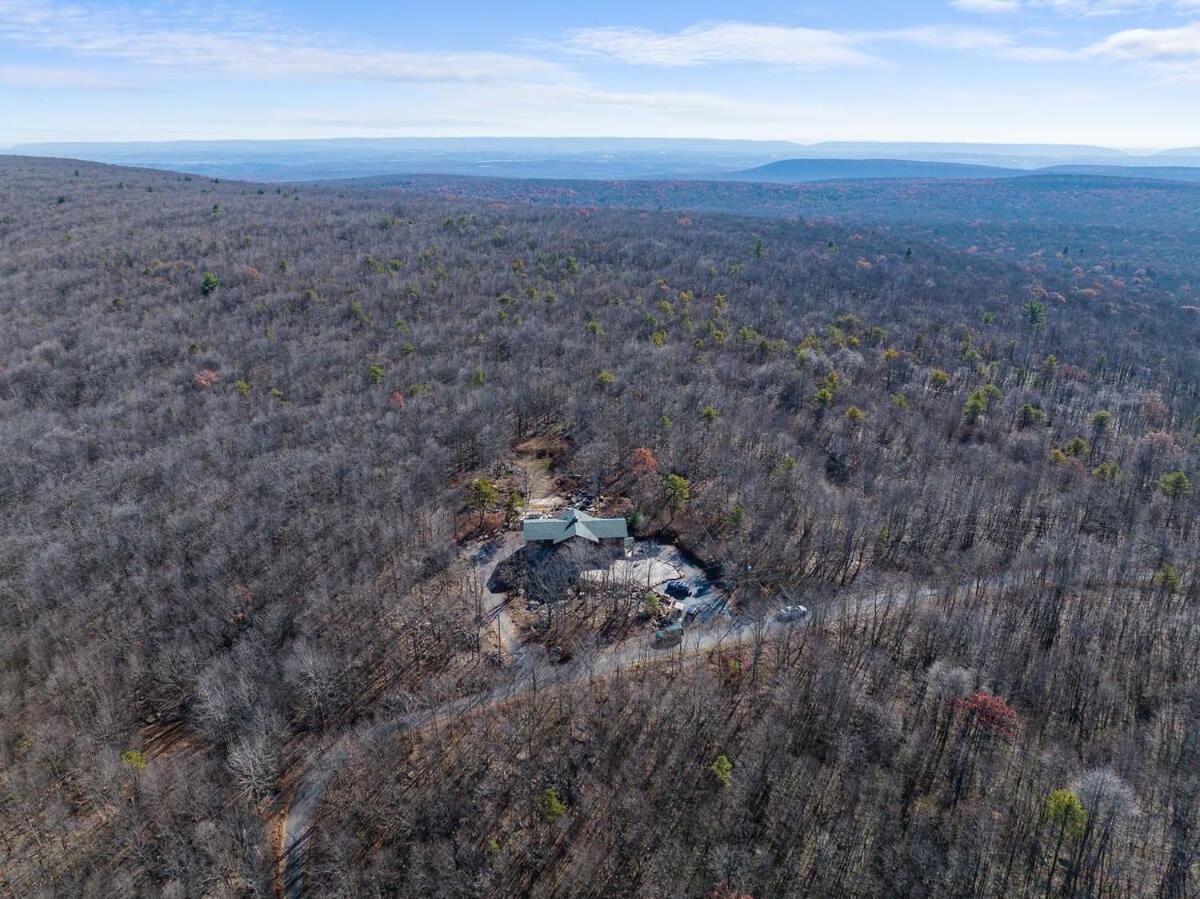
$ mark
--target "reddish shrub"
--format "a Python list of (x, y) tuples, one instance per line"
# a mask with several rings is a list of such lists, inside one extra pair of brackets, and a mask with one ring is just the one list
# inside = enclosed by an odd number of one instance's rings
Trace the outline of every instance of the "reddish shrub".
[(957, 704), (987, 732), (1004, 737), (1011, 737), (1012, 729), (1017, 720), (1017, 713), (1007, 702), (999, 697), (977, 690), (964, 699), (958, 700)]
[(658, 468), (657, 461), (650, 449), (643, 447), (634, 449), (631, 455), (631, 469), (636, 476), (640, 477), (649, 476), (655, 474)]
[(203, 388), (207, 388), (215, 385), (220, 379), (219, 373), (211, 369), (202, 369), (193, 376), (193, 381), (196, 386)]
[(1146, 435), (1143, 439), (1144, 444), (1157, 456), (1163, 456), (1167, 455), (1176, 456), (1183, 454), (1183, 449), (1172, 432), (1157, 431)]
[(1143, 417), (1152, 424), (1160, 425), (1166, 421), (1170, 411), (1168, 407), (1157, 393), (1151, 392), (1145, 392), (1142, 396), (1141, 409)]
[(1086, 383), (1089, 379), (1088, 373), (1083, 369), (1073, 365), (1065, 364), (1059, 367), (1058, 374), (1061, 379), (1067, 380), (1079, 383)]

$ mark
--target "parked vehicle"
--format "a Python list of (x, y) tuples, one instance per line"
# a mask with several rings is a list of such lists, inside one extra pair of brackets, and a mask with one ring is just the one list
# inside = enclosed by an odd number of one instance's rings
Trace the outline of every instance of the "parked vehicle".
[(676, 644), (681, 641), (684, 633), (684, 626), (680, 623), (676, 622), (656, 632), (654, 638), (657, 645), (664, 646)]
[(780, 608), (776, 614), (776, 619), (781, 622), (793, 622), (802, 620), (808, 616), (809, 611), (804, 605), (788, 605)]
[(690, 586), (686, 581), (680, 580), (673, 580), (668, 583), (665, 589), (668, 595), (677, 598), (685, 598), (692, 595), (692, 591)]

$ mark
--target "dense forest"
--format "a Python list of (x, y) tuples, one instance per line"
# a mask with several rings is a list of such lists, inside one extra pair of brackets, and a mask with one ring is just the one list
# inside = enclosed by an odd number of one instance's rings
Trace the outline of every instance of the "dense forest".
[[(1200, 187), (1071, 177), (881, 185), (588, 185), (586, 198), (546, 201), (546, 184), (439, 179), (270, 187), (72, 162), (0, 156), (0, 893), (23, 896), (269, 896), (281, 889), (280, 822), (313, 767), (328, 767), (298, 890), (321, 896), (1195, 896), (1200, 886), (1200, 299)], [(782, 595), (804, 599), (814, 623), (697, 653), (671, 652), (557, 681), (506, 692), (530, 665), (488, 652), (470, 554), (512, 522), (514, 452), (531, 439), (553, 442), (552, 476), (576, 491), (624, 505), (637, 534), (676, 540), (719, 574), (739, 618), (761, 621)], [(607, 658), (600, 635), (571, 647), (576, 662)], [(860, 615), (844, 611), (866, 589), (888, 598)], [(402, 723), (449, 704), (461, 713)]]

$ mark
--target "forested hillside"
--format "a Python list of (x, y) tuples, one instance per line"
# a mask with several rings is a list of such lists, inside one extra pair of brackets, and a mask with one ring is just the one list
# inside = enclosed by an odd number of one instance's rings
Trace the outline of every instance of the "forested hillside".
[[(986, 183), (909, 186), (910, 196), (828, 186), (816, 209), (761, 214), (784, 187), (719, 185), (755, 203), (757, 217), (633, 208), (618, 193), (563, 210), (499, 188), (468, 197), (462, 185), (265, 187), (71, 162), (0, 157), (0, 894), (27, 896), (268, 896), (277, 888), (277, 823), (301, 774), (336, 740), (345, 757), (319, 806), (308, 869), (312, 896), (1194, 896), (1200, 882), (1200, 439), (1200, 189), (1185, 185), (1023, 179), (962, 199)], [(507, 684), (514, 673), (481, 650), (476, 589), (459, 565), (487, 504), (468, 509), (474, 479), (501, 477), (523, 439), (557, 438), (556, 474), (586, 491), (627, 500), (639, 532), (675, 537), (722, 573), (738, 615), (754, 618), (780, 593), (805, 598), (817, 624), (780, 636), (539, 691), (417, 731), (392, 728), (367, 745), (344, 735)], [(866, 616), (822, 614), (864, 584), (896, 595)]]

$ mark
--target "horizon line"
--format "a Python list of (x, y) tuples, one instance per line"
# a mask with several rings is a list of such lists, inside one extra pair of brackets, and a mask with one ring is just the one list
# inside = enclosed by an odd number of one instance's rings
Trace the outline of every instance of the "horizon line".
[(1028, 148), (1032, 147), (1098, 149), (1134, 156), (1144, 154), (1152, 155), (1194, 149), (1200, 154), (1200, 137), (1196, 146), (1172, 145), (1133, 147), (1085, 142), (957, 140), (925, 140), (880, 138), (866, 139), (825, 138), (814, 142), (784, 138), (692, 137), (573, 135), (503, 135), (473, 134), (469, 135), (406, 135), (315, 137), (257, 137), (129, 138), (117, 140), (79, 139), (30, 140), (0, 145), (0, 152), (26, 147), (71, 145), (114, 146), (133, 144), (165, 145), (195, 143), (249, 144), (254, 143), (329, 143), (383, 141), (606, 141), (622, 142), (649, 141), (678, 143), (697, 142), (734, 144), (784, 144), (808, 148), (831, 144), (871, 146), (885, 144), (919, 146)]

